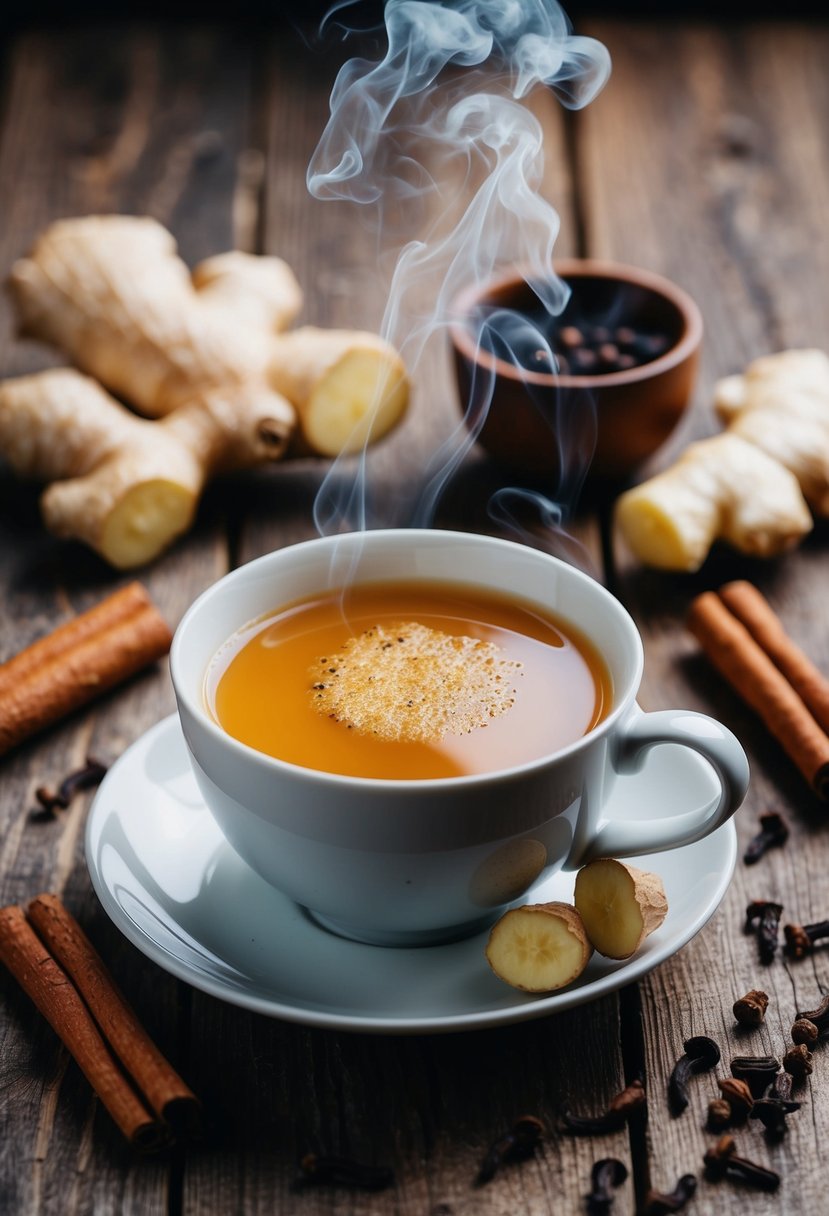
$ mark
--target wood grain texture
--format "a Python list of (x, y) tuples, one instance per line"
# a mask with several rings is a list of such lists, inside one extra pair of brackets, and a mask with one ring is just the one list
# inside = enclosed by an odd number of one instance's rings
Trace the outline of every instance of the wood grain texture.
[[(235, 169), (245, 127), (249, 75), (246, 54), (218, 31), (158, 31), (123, 28), (28, 34), (13, 45), (0, 145), (0, 193), (5, 201), (0, 253), (3, 273), (46, 223), (63, 215), (114, 210), (151, 213), (180, 234), (185, 255), (192, 260), (231, 246)], [(4, 762), (0, 805), (3, 902), (23, 901), (46, 889), (61, 891), (105, 957), (151, 1034), (185, 1072), (181, 1037), (188, 1006), (185, 988), (151, 966), (116, 933), (92, 895), (81, 849), (88, 796), (52, 823), (31, 818), (34, 787), (60, 779), (91, 751), (109, 762), (159, 717), (173, 710), (172, 692), (164, 662), (20, 749)], [(167, 1212), (171, 1201), (170, 1159), (139, 1160), (126, 1148), (44, 1023), (4, 975), (0, 1183), (0, 1208), (21, 1213)], [(6, 657), (69, 616), (102, 598), (120, 579), (81, 548), (48, 539), (39, 522), (35, 490), (15, 485), (5, 473), (0, 479), (0, 507), (4, 519), (0, 573), (4, 609), (0, 626), (0, 655)], [(141, 576), (171, 626), (199, 591), (228, 568), (221, 495), (208, 496), (194, 534)], [(2, 308), (0, 354), (4, 375), (34, 370), (55, 361), (42, 347), (14, 342), (10, 311)]]
[[(753, 939), (740, 932), (749, 898), (779, 898), (792, 921), (820, 920), (829, 910), (825, 816), (776, 746), (696, 652), (682, 622), (690, 595), (738, 575), (758, 582), (793, 635), (828, 670), (829, 645), (819, 609), (827, 584), (824, 526), (786, 560), (761, 565), (717, 551), (696, 578), (674, 578), (636, 569), (618, 545), (609, 553), (606, 503), (595, 492), (571, 528), (585, 562), (602, 574), (601, 527), (612, 578), (642, 628), (647, 656), (642, 698), (646, 709), (678, 704), (713, 713), (737, 732), (750, 754), (754, 780), (737, 825), (744, 845), (762, 809), (780, 809), (791, 822), (793, 840), (749, 870), (741, 865), (723, 908), (694, 942), (637, 987), (569, 1014), (473, 1034), (400, 1038), (310, 1030), (247, 1013), (180, 985), (124, 942), (93, 899), (81, 853), (87, 797), (53, 823), (28, 816), (35, 785), (60, 777), (92, 751), (108, 761), (174, 705), (163, 664), (3, 760), (0, 796), (0, 893), (4, 902), (25, 900), (43, 889), (62, 890), (155, 1039), (205, 1102), (209, 1123), (203, 1144), (147, 1162), (130, 1155), (47, 1028), (5, 976), (0, 981), (0, 1210), (24, 1214), (127, 1213), (455, 1216), (543, 1216), (582, 1212), (593, 1160), (613, 1154), (635, 1169), (612, 1211), (630, 1216), (650, 1182), (666, 1190), (688, 1169), (701, 1175), (704, 1107), (716, 1091), (712, 1075), (695, 1080), (690, 1111), (670, 1120), (664, 1096), (668, 1073), (688, 1034), (710, 1033), (730, 1054), (785, 1050), (794, 1009), (815, 1004), (829, 986), (828, 953), (760, 968)], [(826, 344), (829, 247), (823, 239), (829, 172), (822, 122), (829, 100), (825, 28), (609, 23), (594, 27), (615, 58), (608, 91), (585, 113), (566, 117), (543, 92), (532, 99), (545, 133), (545, 192), (562, 214), (557, 252), (613, 256), (668, 273), (699, 299), (707, 324), (706, 354), (692, 411), (655, 463), (664, 463), (693, 435), (715, 429), (708, 403), (714, 379), (781, 345)], [(99, 210), (147, 211), (172, 227), (189, 262), (232, 245), (287, 256), (306, 290), (304, 323), (376, 327), (382, 318), (389, 267), (371, 222), (356, 222), (351, 205), (314, 202), (306, 193), (305, 168), (326, 117), (328, 90), (347, 47), (307, 47), (294, 33), (171, 27), (91, 27), (25, 35), (11, 46), (0, 128), (0, 272), (57, 216)], [(198, 591), (233, 564), (316, 533), (312, 507), (325, 468), (308, 460), (230, 480), (208, 492), (194, 532), (141, 576), (172, 626)], [(112, 589), (120, 580), (88, 553), (45, 536), (35, 494), (0, 471), (0, 660)], [(372, 457), (372, 521), (404, 515), (425, 458), (460, 419), (446, 347), (440, 337), (416, 374), (412, 416)], [(486, 1188), (472, 1185), (487, 1145), (523, 1113), (554, 1121), (562, 1101), (585, 1113), (596, 1111), (641, 1068), (652, 1096), (648, 1128), (587, 1141), (552, 1136), (532, 1161), (507, 1168)], [(743, 1152), (782, 1169), (785, 1187), (777, 1198), (750, 1195), (755, 1213), (822, 1211), (820, 1147), (829, 1132), (829, 1106), (822, 1095), (823, 1050), (785, 1143), (770, 1147), (755, 1124), (737, 1134)], [(505, 476), (496, 463), (473, 451), (437, 505), (438, 525), (494, 531), (486, 504)], [(297, 1157), (305, 1151), (342, 1153), (395, 1168), (395, 1186), (379, 1194), (294, 1185)], [(11, 375), (49, 365), (49, 352), (14, 340), (9, 310), (0, 310), (0, 374)], [(749, 1035), (735, 1034), (730, 1004), (758, 984), (772, 997), (765, 1025)], [(750, 1198), (729, 1184), (703, 1184), (691, 1211), (733, 1216)], [(556, 551), (562, 538), (530, 514), (522, 538)], [(549, 496), (543, 482), (520, 486)]]
[[(194, 1082), (222, 1119), (223, 1130), (188, 1164), (184, 1195), (185, 1211), (202, 1214), (229, 1209), (244, 1189), (246, 1210), (315, 1215), (351, 1211), (365, 1214), (450, 1212), (455, 1216), (578, 1211), (594, 1159), (604, 1155), (627, 1157), (626, 1132), (590, 1140), (552, 1137), (529, 1164), (506, 1166), (487, 1187), (474, 1187), (477, 1171), (490, 1144), (524, 1113), (542, 1117), (552, 1126), (564, 1100), (586, 1112), (603, 1107), (620, 1083), (613, 1070), (616, 1043), (609, 1028), (617, 1017), (613, 998), (583, 1010), (510, 1028), (459, 1035), (396, 1037), (338, 1034), (300, 1029), (237, 1013), (197, 995), (193, 1054), (199, 1065)], [(375, 1195), (333, 1187), (295, 1187), (297, 1160), (307, 1151), (339, 1154), (395, 1169), (395, 1186)], [(208, 1049), (223, 1026), (226, 1049), (221, 1059)], [(621, 1191), (617, 1211), (629, 1213), (630, 1186)]]
[[(474, 1034), (404, 1038), (344, 1035), (282, 1025), (236, 1011), (197, 993), (193, 999), (192, 1084), (222, 1118), (225, 1130), (185, 1163), (184, 1210), (204, 1214), (231, 1209), (243, 1192), (246, 1210), (285, 1213), (416, 1213), (493, 1216), (507, 1211), (526, 1216), (580, 1209), (594, 1159), (607, 1154), (630, 1159), (626, 1132), (595, 1141), (553, 1138), (533, 1163), (506, 1169), (488, 1187), (474, 1188), (474, 1179), (487, 1146), (523, 1113), (539, 1114), (552, 1125), (564, 1099), (586, 1112), (601, 1110), (623, 1084), (618, 1003), (613, 997), (584, 1011), (517, 1027)], [(317, 202), (307, 195), (304, 172), (327, 115), (327, 97), (339, 60), (314, 59), (283, 37), (268, 47), (265, 110), (259, 119), (267, 151), (262, 237), (264, 250), (289, 257), (307, 294), (302, 320), (324, 326), (378, 326), (384, 308), (389, 255), (378, 256), (377, 232), (349, 203)], [(370, 456), (370, 499), (375, 521), (402, 523), (399, 503), (433, 451), (459, 421), (444, 334), (438, 333), (429, 353), (413, 371), (414, 397), (409, 419)], [(321, 473), (315, 461), (280, 469), (242, 486), (237, 556), (240, 561), (315, 534), (311, 512)], [(394, 1189), (374, 1195), (331, 1188), (294, 1188), (298, 1157), (307, 1150), (344, 1155), (394, 1168)], [(439, 525), (492, 531), (486, 508), (491, 493), (504, 484), (504, 473), (491, 462), (472, 453), (438, 508)], [(563, 182), (563, 231), (573, 249), (568, 167), (560, 111), (548, 95), (534, 100), (548, 136), (547, 188), (553, 194)], [(585, 561), (600, 562), (597, 528), (591, 518), (577, 525)], [(615, 1211), (632, 1212), (632, 1183), (620, 1191)], [(554, 549), (560, 539), (539, 526), (534, 543)], [(220, 1057), (210, 1046), (224, 1044)]]
[[(695, 405), (681, 431), (654, 461), (663, 466), (690, 436), (715, 429), (707, 405), (714, 379), (742, 367), (753, 356), (790, 346), (825, 345), (829, 247), (815, 236), (814, 209), (829, 187), (829, 156), (819, 142), (826, 88), (817, 66), (829, 48), (826, 31), (780, 27), (688, 30), (674, 26), (596, 26), (614, 55), (614, 76), (605, 96), (584, 119), (581, 148), (590, 250), (659, 269), (688, 287), (701, 306), (706, 324), (705, 359)], [(797, 553), (767, 564), (718, 550), (694, 578), (640, 571), (617, 545), (618, 588), (643, 630), (647, 658), (642, 703), (651, 710), (677, 704), (713, 714), (734, 729), (748, 751), (752, 769), (751, 789), (737, 820), (742, 852), (763, 810), (781, 810), (792, 826), (790, 843), (749, 868), (741, 862), (721, 911), (692, 944), (642, 982), (647, 1069), (652, 1097), (648, 1151), (653, 1184), (667, 1189), (681, 1172), (697, 1171), (712, 1136), (702, 1130), (708, 1100), (718, 1095), (713, 1075), (696, 1081), (691, 1107), (679, 1120), (669, 1119), (664, 1097), (667, 1078), (687, 1036), (708, 1033), (722, 1046), (722, 1077), (732, 1054), (784, 1054), (795, 1009), (819, 997), (829, 984), (826, 954), (793, 963), (780, 956), (767, 968), (758, 963), (755, 939), (741, 932), (746, 904), (753, 898), (783, 902), (785, 920), (821, 919), (829, 906), (826, 814), (761, 725), (701, 657), (682, 623), (691, 595), (735, 577), (747, 577), (761, 587), (791, 633), (825, 671), (829, 668), (829, 648), (819, 606), (829, 587), (825, 556), (826, 530), (821, 526)], [(817, 1161), (829, 1121), (829, 1108), (820, 1076), (826, 1063), (817, 1049), (814, 1078), (797, 1095), (804, 1103), (783, 1145), (769, 1145), (755, 1122), (737, 1134), (739, 1150), (785, 1175), (779, 1196), (751, 1196), (752, 1212), (810, 1211), (824, 1203), (816, 1170), (800, 1163)], [(763, 988), (771, 997), (765, 1025), (752, 1033), (738, 1033), (730, 1006), (751, 987)], [(736, 1201), (731, 1186), (704, 1184), (697, 1201), (707, 1213), (732, 1212)]]

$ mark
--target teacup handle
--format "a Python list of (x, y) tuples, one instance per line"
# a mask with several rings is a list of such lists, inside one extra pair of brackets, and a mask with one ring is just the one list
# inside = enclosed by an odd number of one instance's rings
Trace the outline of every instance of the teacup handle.
[(739, 807), (747, 791), (749, 776), (748, 761), (740, 743), (730, 730), (712, 718), (692, 711), (670, 710), (647, 713), (636, 707), (633, 716), (621, 727), (611, 751), (611, 762), (618, 774), (630, 774), (641, 770), (647, 753), (652, 747), (665, 743), (681, 744), (697, 752), (711, 764), (721, 784), (721, 795), (713, 809), (710, 804), (676, 815), (638, 821), (607, 820), (600, 823), (597, 832), (587, 846), (580, 863), (598, 857), (620, 857), (657, 852), (694, 843), (714, 831), (729, 819)]

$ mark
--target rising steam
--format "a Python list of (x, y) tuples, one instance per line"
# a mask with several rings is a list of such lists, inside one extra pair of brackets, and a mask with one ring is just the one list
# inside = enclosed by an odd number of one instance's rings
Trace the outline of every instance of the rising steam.
[[(523, 101), (536, 85), (551, 88), (567, 108), (579, 108), (591, 100), (605, 83), (611, 67), (606, 49), (594, 39), (572, 35), (568, 20), (555, 0), (388, 0), (384, 8), (388, 50), (378, 62), (354, 57), (342, 66), (330, 97), (331, 115), (308, 167), (308, 188), (316, 198), (348, 200), (369, 207), (384, 241), (397, 236), (400, 250), (392, 276), (381, 332), (400, 352), (413, 374), (430, 336), (452, 323), (452, 302), (459, 291), (509, 265), (521, 264), (549, 313), (558, 314), (566, 302), (568, 289), (550, 273), (560, 217), (540, 192), (544, 164), (542, 127)], [(342, 478), (335, 466), (321, 489), (315, 513), (319, 531), (370, 527), (364, 452), (357, 477)], [(433, 453), (418, 462), (423, 474), (417, 503), (406, 505), (407, 519), (375, 521), (427, 525), (442, 489), (475, 438), (462, 425)], [(478, 403), (490, 388), (477, 384)]]

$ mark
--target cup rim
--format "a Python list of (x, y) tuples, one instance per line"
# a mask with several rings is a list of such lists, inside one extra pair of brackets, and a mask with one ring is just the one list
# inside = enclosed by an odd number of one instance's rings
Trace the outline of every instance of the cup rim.
[[(644, 669), (644, 652), (642, 640), (634, 621), (623, 604), (595, 579), (559, 558), (513, 541), (484, 534), (439, 529), (389, 528), (339, 534), (313, 538), (277, 549), (252, 560), (223, 575), (200, 594), (185, 612), (176, 628), (169, 654), (170, 674), (179, 708), (183, 706), (217, 746), (228, 748), (234, 755), (267, 771), (335, 789), (369, 789), (373, 792), (392, 792), (403, 795), (426, 791), (434, 792), (495, 784), (506, 784), (569, 758), (610, 733), (635, 700)], [(230, 735), (210, 716), (201, 696), (193, 696), (185, 686), (179, 670), (185, 645), (185, 633), (219, 590), (234, 582), (242, 583), (288, 552), (299, 553), (317, 547), (322, 551), (333, 550), (337, 542), (353, 543), (356, 537), (377, 537), (390, 542), (409, 544), (425, 537), (450, 538), (450, 542), (482, 542), (495, 548), (522, 549), (544, 563), (551, 563), (613, 607), (634, 649), (633, 673), (627, 687), (609, 713), (587, 733), (561, 749), (524, 763), (485, 772), (436, 778), (389, 779), (334, 773), (298, 765), (263, 752)], [(247, 622), (241, 622), (236, 629), (242, 629)]]
[(457, 351), (473, 364), (477, 363), (500, 377), (513, 381), (548, 388), (594, 390), (605, 388), (637, 385), (679, 365), (700, 346), (703, 332), (703, 322), (700, 309), (688, 293), (671, 280), (654, 272), (623, 263), (601, 259), (557, 259), (553, 264), (554, 273), (561, 278), (604, 278), (645, 288), (669, 301), (682, 316), (683, 328), (681, 336), (664, 354), (653, 360), (626, 370), (599, 374), (577, 375), (532, 371), (506, 361), (477, 345), (462, 320), (474, 306), (491, 293), (539, 277), (539, 268), (520, 262), (480, 283), (471, 284), (458, 292), (452, 301), (449, 328), (451, 340)]

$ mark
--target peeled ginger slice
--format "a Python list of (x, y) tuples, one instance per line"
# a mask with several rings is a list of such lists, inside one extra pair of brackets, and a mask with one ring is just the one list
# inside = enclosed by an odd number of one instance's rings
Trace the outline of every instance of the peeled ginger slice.
[(563, 987), (577, 979), (585, 969), (592, 952), (581, 918), (575, 908), (568, 904), (552, 902), (547, 904), (527, 905), (507, 911), (493, 926), (486, 948), (486, 958), (495, 974), (513, 987), (530, 992), (549, 992)]
[(613, 859), (598, 859), (581, 868), (576, 878), (574, 899), (590, 943), (598, 952), (606, 957), (619, 960), (631, 957), (649, 934), (656, 930), (664, 920), (669, 907), (660, 877)]
[(397, 355), (366, 344), (347, 352), (318, 383), (300, 410), (301, 423), (306, 440), (317, 454), (333, 457), (345, 453), (359, 452), (366, 444), (378, 440), (396, 425), (404, 412), (408, 401), (408, 385), (402, 362)]

